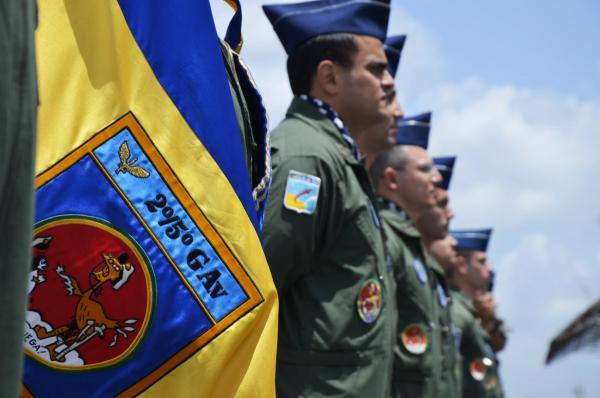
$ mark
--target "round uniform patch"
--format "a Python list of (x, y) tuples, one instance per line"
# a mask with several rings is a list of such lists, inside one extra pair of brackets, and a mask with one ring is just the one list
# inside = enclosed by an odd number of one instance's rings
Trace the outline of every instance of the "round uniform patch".
[(113, 225), (103, 220), (80, 216), (70, 216), (39, 223), (34, 230), (34, 276), (29, 286), (30, 305), (26, 315), (25, 350), (28, 356), (50, 367), (72, 370), (80, 370), (108, 366), (123, 360), (133, 352), (143, 337), (150, 320), (153, 306), (153, 277), (148, 259), (138, 244), (129, 236), (121, 232)]
[(486, 373), (487, 367), (482, 359), (474, 359), (470, 364), (469, 370), (471, 375), (476, 381), (480, 381), (484, 380)]
[(424, 284), (426, 283), (428, 279), (426, 270), (423, 264), (417, 259), (416, 258), (413, 262), (413, 267), (415, 270), (418, 278), (421, 283)]
[(380, 283), (375, 279), (370, 279), (364, 282), (359, 292), (357, 300), (357, 308), (359, 316), (364, 323), (370, 324), (376, 321), (381, 311), (383, 303), (382, 289)]
[(411, 324), (404, 329), (401, 336), (403, 344), (407, 351), (413, 354), (418, 355), (423, 354), (427, 350), (428, 344), (428, 339), (426, 331), (420, 326), (415, 324)]

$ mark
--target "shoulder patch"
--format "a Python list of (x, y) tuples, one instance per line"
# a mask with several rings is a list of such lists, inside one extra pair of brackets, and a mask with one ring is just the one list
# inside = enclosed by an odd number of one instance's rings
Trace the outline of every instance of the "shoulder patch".
[(443, 287), (438, 283), (436, 287), (436, 290), (439, 304), (444, 308), (447, 307), (448, 303), (448, 297), (447, 297)]
[(428, 280), (427, 272), (424, 266), (421, 262), (420, 260), (415, 258), (413, 262), (413, 266), (419, 280), (422, 284), (425, 284)]
[(453, 333), (455, 345), (457, 349), (460, 349), (461, 342), (462, 336), (462, 329), (453, 324), (451, 326), (452, 333)]
[(316, 211), (317, 202), (321, 181), (319, 177), (291, 170), (290, 171), (287, 180), (283, 203), (286, 208), (301, 214), (312, 214)]

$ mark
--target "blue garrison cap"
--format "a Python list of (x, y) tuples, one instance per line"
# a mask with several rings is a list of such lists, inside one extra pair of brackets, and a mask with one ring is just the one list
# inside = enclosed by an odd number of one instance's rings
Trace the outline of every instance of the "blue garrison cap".
[(349, 33), (376, 37), (383, 42), (386, 36), (390, 10), (389, 0), (319, 0), (297, 3), (263, 5), (263, 10), (273, 27), (288, 55), (294, 52), (297, 47), (311, 38), (324, 34), (333, 33)]
[(454, 231), (450, 231), (450, 233), (457, 241), (457, 251), (465, 250), (486, 251), (492, 231), (491, 227), (490, 229), (466, 230)]
[(401, 53), (405, 43), (406, 35), (397, 35), (388, 37), (384, 43), (384, 48), (385, 52), (388, 62), (391, 75), (395, 77), (401, 56)]
[(396, 138), (396, 145), (415, 145), (427, 149), (430, 129), (431, 112), (425, 113), (410, 117), (403, 118), (398, 121), (398, 132)]
[(457, 156), (449, 156), (447, 157), (433, 157), (433, 162), (436, 167), (440, 173), (442, 177), (442, 181), (438, 185), (438, 187), (444, 190), (448, 190), (453, 171), (454, 165)]

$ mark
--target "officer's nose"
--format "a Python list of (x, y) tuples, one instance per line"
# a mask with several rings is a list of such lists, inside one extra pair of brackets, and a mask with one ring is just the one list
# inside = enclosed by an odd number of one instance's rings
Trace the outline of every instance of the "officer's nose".
[(455, 214), (453, 210), (450, 206), (447, 206), (447, 216), (448, 220), (452, 220), (454, 218)]
[(434, 167), (432, 170), (432, 182), (436, 185), (442, 181), (442, 177), (437, 167)]
[(388, 70), (386, 69), (384, 72), (381, 82), (382, 87), (385, 92), (387, 93), (394, 89), (394, 79)]
[(400, 102), (396, 97), (395, 101), (396, 105), (394, 109), (394, 114), (393, 114), (395, 122), (397, 123), (399, 120), (405, 117), (405, 114), (402, 106)]
[(450, 243), (452, 248), (456, 250), (458, 243), (458, 242), (453, 236), (449, 235)]

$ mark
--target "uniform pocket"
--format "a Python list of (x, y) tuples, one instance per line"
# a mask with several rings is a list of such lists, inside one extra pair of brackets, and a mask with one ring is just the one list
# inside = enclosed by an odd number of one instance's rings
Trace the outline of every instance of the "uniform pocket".
[(319, 397), (323, 396), (330, 397), (372, 397), (384, 396), (388, 388), (390, 365), (391, 358), (385, 356), (386, 352), (382, 349), (376, 349), (361, 351), (306, 351), (283, 349), (279, 349), (277, 365), (277, 397)]

